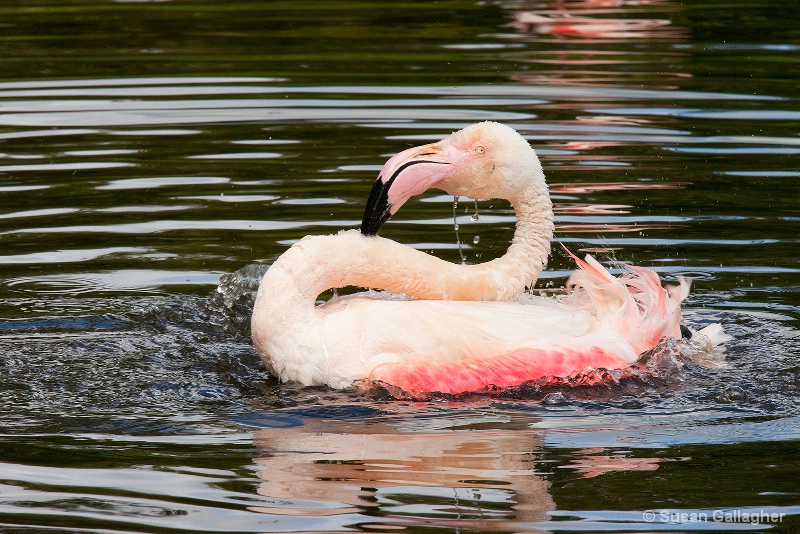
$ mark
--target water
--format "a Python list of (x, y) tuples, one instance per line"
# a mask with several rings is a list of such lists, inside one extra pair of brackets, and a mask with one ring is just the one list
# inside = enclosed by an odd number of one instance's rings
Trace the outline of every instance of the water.
[[(799, 472), (800, 300), (800, 120), (797, 76), (800, 27), (797, 6), (774, 3), (576, 2), (415, 3), (195, 2), (14, 2), (0, 6), (0, 341), (1, 364), (0, 524), (6, 532), (53, 532), (522, 531), (797, 531), (800, 526)], [(248, 338), (252, 291), (269, 263), (299, 237), (358, 226), (365, 199), (380, 166), (393, 153), (485, 118), (509, 123), (525, 135), (540, 153), (555, 204), (558, 241), (604, 259), (653, 266), (667, 281), (680, 274), (694, 279), (685, 319), (692, 327), (720, 321), (732, 337), (723, 368), (678, 361), (667, 374), (615, 376), (600, 386), (544, 385), (493, 396), (399, 401), (380, 391), (342, 392), (280, 384), (263, 370)], [(381, 234), (454, 261), (481, 262), (503, 253), (513, 231), (513, 214), (503, 201), (459, 202), (455, 238), (451, 196), (434, 193), (408, 203)], [(561, 285), (572, 266), (557, 245), (539, 289)]]

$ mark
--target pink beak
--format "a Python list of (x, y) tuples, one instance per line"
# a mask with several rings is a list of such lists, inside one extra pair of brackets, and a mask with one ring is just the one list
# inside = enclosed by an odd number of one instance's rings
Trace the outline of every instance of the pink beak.
[(388, 160), (382, 169), (369, 195), (362, 220), (361, 231), (363, 235), (376, 235), (383, 224), (410, 198), (420, 194), (435, 186), (447, 177), (461, 158), (458, 150), (449, 145), (435, 143), (411, 148), (397, 154)]

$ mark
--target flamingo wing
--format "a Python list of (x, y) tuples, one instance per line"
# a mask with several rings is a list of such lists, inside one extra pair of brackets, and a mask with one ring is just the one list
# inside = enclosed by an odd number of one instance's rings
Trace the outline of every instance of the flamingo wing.
[[(432, 358), (423, 354), (377, 365), (370, 374), (370, 379), (393, 385), (413, 394), (423, 392), (462, 393), (491, 387), (507, 388), (549, 376), (566, 378), (591, 369), (619, 369), (631, 366), (641, 353), (653, 347), (665, 336), (680, 337), (680, 303), (688, 292), (688, 283), (681, 280), (680, 285), (664, 288), (654, 270), (630, 266), (617, 278), (590, 255), (583, 260), (573, 256), (579, 268), (569, 279), (572, 295), (557, 306), (549, 299), (525, 299), (529, 304), (515, 307), (511, 303), (482, 306), (482, 312), (471, 319), (461, 316), (457, 322), (472, 324), (472, 330), (463, 333), (473, 348), (481, 345), (478, 317), (490, 324), (495, 352), (464, 355), (456, 358)], [(452, 302), (450, 309), (454, 312), (460, 304)], [(581, 313), (591, 316), (588, 321)]]
[(629, 367), (631, 362), (602, 346), (589, 343), (580, 343), (576, 345), (549, 345), (519, 349), (495, 356), (470, 358), (465, 360), (421, 361), (381, 364), (370, 373), (370, 379), (397, 387), (413, 395), (425, 392), (437, 392), (453, 394), (478, 391), (493, 386), (501, 389), (521, 385), (545, 377), (569, 377), (594, 368), (616, 369)]

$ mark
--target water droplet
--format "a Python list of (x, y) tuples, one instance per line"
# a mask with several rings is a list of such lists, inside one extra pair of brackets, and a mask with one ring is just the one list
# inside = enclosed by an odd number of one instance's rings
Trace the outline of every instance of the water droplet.
[(739, 403), (747, 401), (747, 394), (741, 387), (735, 386), (731, 386), (727, 388), (719, 395), (718, 400), (725, 402)]
[(453, 219), (456, 241), (462, 265), (466, 263), (466, 259), (461, 245), (462, 245), (459, 234), (459, 225), (457, 221), (457, 209), (459, 196), (454, 196), (453, 211)]
[(547, 404), (554, 405), (562, 404), (566, 402), (566, 398), (564, 396), (561, 392), (553, 392), (547, 394), (543, 399), (543, 403)]
[(479, 209), (477, 199), (474, 200), (475, 209), (475, 213), (471, 216), (471, 220), (474, 222), (478, 221), (480, 218)]
[(478, 245), (480, 241), (480, 237), (479, 235), (475, 235), (473, 239), (473, 244)]

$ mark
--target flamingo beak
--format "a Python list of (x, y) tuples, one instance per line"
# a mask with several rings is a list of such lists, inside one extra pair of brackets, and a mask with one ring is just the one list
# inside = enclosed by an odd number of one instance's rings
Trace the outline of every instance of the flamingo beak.
[(412, 148), (399, 153), (388, 160), (381, 171), (369, 195), (362, 220), (361, 233), (367, 236), (376, 235), (381, 227), (409, 198), (420, 194), (434, 186), (446, 178), (459, 158), (456, 150), (448, 146), (437, 143)]

